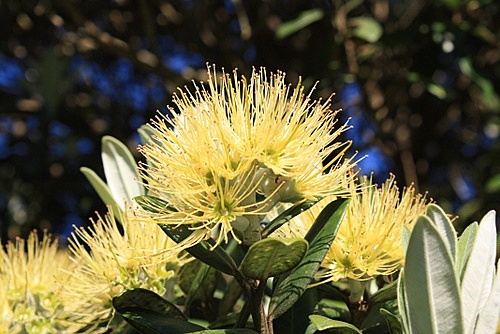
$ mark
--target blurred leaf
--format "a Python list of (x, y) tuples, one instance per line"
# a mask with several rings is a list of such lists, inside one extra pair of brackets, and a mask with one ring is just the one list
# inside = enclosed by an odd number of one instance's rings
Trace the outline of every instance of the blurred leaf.
[(374, 19), (375, 18), (369, 17), (356, 17), (348, 19), (348, 24), (353, 30), (353, 35), (357, 37), (370, 43), (374, 43), (380, 39), (383, 33), (383, 29), (379, 22)]
[(240, 266), (242, 272), (245, 277), (262, 280), (288, 272), (297, 266), (303, 258), (308, 248), (308, 244), (306, 240), (299, 238), (283, 239), (285, 238), (265, 238), (254, 243), (248, 250)]
[(480, 88), (481, 94), (481, 98), (486, 107), (493, 111), (499, 112), (500, 107), (500, 98), (496, 92), (493, 83), (489, 80), (477, 73), (474, 68), (471, 59), (467, 57), (459, 59), (459, 66), (463, 74), (467, 76)]
[(456, 259), (457, 238), (455, 229), (451, 222), (451, 221), (442, 208), (435, 204), (432, 203), (427, 206), (426, 214), (438, 229), (439, 233), (443, 236), (452, 257), (453, 263), (455, 263)]
[(322, 19), (324, 14), (322, 9), (315, 8), (317, 9), (312, 9), (302, 12), (296, 19), (289, 21), (280, 24), (275, 33), (277, 39), (283, 39), (295, 33), (309, 25)]
[(443, 4), (452, 10), (456, 10), (463, 6), (466, 2), (467, 1), (461, 0), (439, 0), (439, 2)]
[(363, 333), (355, 326), (349, 323), (341, 321), (335, 320), (319, 315), (314, 314), (309, 316), (309, 318), (314, 326), (320, 331), (331, 329), (336, 329), (341, 330), (341, 333), (349, 334), (352, 333), (359, 334)]
[(472, 250), (477, 233), (479, 227), (477, 222), (468, 225), (460, 237), (458, 241), (457, 250), (457, 258), (455, 266), (458, 277), (460, 282), (462, 281), (464, 272)]
[(284, 224), (289, 221), (296, 216), (307, 210), (318, 202), (316, 199), (315, 201), (311, 201), (301, 202), (292, 206), (280, 214), (265, 226), (261, 232), (262, 238), (265, 238)]
[(247, 328), (235, 328), (233, 329), (223, 329), (203, 330), (194, 332), (190, 332), (190, 334), (258, 334), (255, 331)]
[(124, 210), (124, 200), (130, 200), (135, 197), (146, 194), (144, 187), (140, 182), (140, 178), (136, 162), (129, 150), (124, 144), (114, 137), (108, 136), (102, 137), (102, 160), (107, 183), (115, 201)]
[(480, 223), (476, 238), (467, 263), (461, 283), (462, 306), (463, 312), (464, 328), (467, 332), (472, 333), (478, 316), (483, 308), (491, 291), (494, 278), (495, 261), (496, 251), (496, 235), (495, 211), (489, 211), (483, 218)]
[(300, 264), (287, 276), (277, 284), (272, 296), (269, 308), (269, 315), (272, 319), (276, 319), (288, 310), (298, 299), (303, 293), (313, 278), (331, 245), (334, 239), (345, 214), (349, 201), (345, 199), (340, 199), (328, 204), (320, 213), (305, 238), (309, 243), (309, 249)]
[(494, 193), (500, 192), (500, 174), (497, 174), (491, 178), (486, 182), (485, 187), (486, 192), (491, 194)]
[(110, 206), (116, 219), (120, 221), (124, 211), (121, 206), (116, 203), (109, 187), (94, 171), (89, 168), (85, 167), (81, 167), (80, 170), (90, 183), (101, 199), (105, 204)]
[(428, 92), (440, 99), (445, 99), (448, 95), (448, 94), (444, 86), (437, 84), (433, 83), (429, 83), (428, 82), (427, 87)]
[(156, 133), (154, 129), (151, 126), (147, 125), (141, 125), (137, 130), (140, 136), (142, 145), (146, 145), (150, 140), (153, 140)]
[(113, 298), (112, 303), (116, 311), (121, 314), (130, 310), (131, 309), (139, 309), (152, 312), (163, 315), (164, 317), (173, 318), (181, 320), (187, 320), (186, 316), (174, 305), (152, 291), (140, 288), (135, 288), (137, 289), (127, 290), (118, 296)]
[(458, 282), (455, 272), (450, 252), (444, 239), (429, 218), (425, 216), (420, 216), (415, 224), (407, 251), (404, 270), (404, 287), (407, 306), (406, 314), (409, 318), (410, 333), (462, 333), (462, 318), (461, 301)]

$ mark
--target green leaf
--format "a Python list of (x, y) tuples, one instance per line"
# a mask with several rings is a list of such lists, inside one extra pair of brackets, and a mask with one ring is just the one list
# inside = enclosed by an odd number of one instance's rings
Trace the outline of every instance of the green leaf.
[(278, 27), (275, 34), (278, 39), (283, 39), (295, 33), (309, 25), (322, 19), (324, 15), (323, 10), (315, 8), (317, 9), (306, 10), (302, 12), (297, 18), (283, 23)]
[(146, 124), (145, 125), (141, 125), (137, 130), (140, 136), (142, 145), (146, 145), (151, 139), (152, 141), (156, 133), (154, 129), (150, 126)]
[(496, 275), (491, 292), (489, 296), (483, 309), (479, 315), (475, 329), (475, 333), (498, 333), (497, 328), (499, 321), (500, 299), (500, 260), (497, 264), (497, 270)]
[(261, 234), (263, 238), (265, 238), (284, 224), (289, 221), (296, 216), (303, 212), (307, 210), (318, 202), (316, 199), (315, 201), (311, 201), (301, 202), (292, 206), (280, 214), (265, 226), (262, 230)]
[(314, 314), (309, 316), (309, 318), (314, 326), (320, 331), (331, 329), (336, 329), (341, 330), (341, 333), (348, 334), (352, 333), (359, 334), (363, 333), (355, 326), (349, 323), (341, 321), (331, 319), (321, 315)]
[(379, 40), (383, 33), (383, 29), (378, 21), (371, 17), (355, 17), (348, 20), (348, 25), (353, 28), (353, 34), (357, 37), (368, 42), (373, 43)]
[(477, 233), (479, 226), (477, 222), (468, 225), (458, 240), (457, 249), (457, 259), (455, 265), (456, 271), (459, 278), (459, 282), (462, 282), (465, 269), (471, 253)]
[(399, 313), (401, 317), (401, 322), (403, 330), (403, 333), (411, 333), (410, 330), (408, 310), (408, 305), (406, 296), (406, 292), (404, 287), (405, 285), (405, 281), (404, 277), (405, 273), (403, 267), (400, 271), (397, 283), (398, 299), (397, 297), (398, 307)]
[(432, 203), (427, 207), (426, 214), (429, 217), (443, 237), (452, 256), (454, 264), (456, 260), (456, 252), (457, 238), (455, 229), (450, 220), (442, 208), (435, 204)]
[[(197, 271), (191, 283), (187, 297), (185, 303), (186, 309), (190, 309), (189, 308), (192, 302), (196, 299), (200, 299), (205, 300), (211, 297), (215, 291), (216, 285), (216, 270), (208, 265), (204, 263), (198, 262)], [(180, 270), (184, 269), (185, 264), (182, 269)], [(193, 263), (194, 261), (190, 262)]]
[(391, 334), (396, 334), (403, 333), (403, 330), (400, 318), (396, 315), (392, 313), (385, 309), (381, 308), (380, 310), (380, 314), (384, 317), (389, 328)]
[(496, 234), (495, 211), (492, 210), (486, 214), (480, 222), (479, 227), (469, 259), (466, 266), (461, 284), (462, 307), (463, 311), (464, 327), (467, 333), (472, 333), (477, 317), (483, 308), (491, 291), (494, 278), (496, 247)]
[[(236, 264), (229, 254), (220, 246), (216, 246), (216, 242), (211, 238), (209, 238), (185, 250), (196, 258), (220, 271), (232, 276), (240, 274)], [(145, 195), (136, 197), (134, 199), (143, 209), (155, 213), (161, 212), (165, 210), (174, 210), (167, 201), (151, 196)], [(177, 226), (159, 223), (159, 225), (164, 232), (174, 241), (179, 243), (189, 237), (193, 232), (185, 225), (181, 225)]]
[(397, 281), (394, 281), (389, 284), (385, 286), (377, 291), (370, 297), (369, 301), (371, 305), (373, 305), (377, 303), (385, 302), (391, 300), (393, 300), (397, 298)]
[(255, 331), (247, 328), (235, 328), (233, 329), (223, 329), (205, 330), (194, 332), (188, 333), (191, 334), (258, 334)]
[(313, 278), (330, 247), (331, 244), (335, 237), (348, 205), (349, 201), (345, 199), (340, 199), (327, 205), (318, 216), (315, 222), (307, 234), (305, 238), (309, 243), (309, 249), (300, 264), (287, 276), (277, 284), (272, 296), (269, 308), (269, 315), (272, 319), (276, 319), (288, 310), (298, 299), (303, 293)]
[(130, 325), (144, 334), (163, 334), (167, 333), (172, 334), (181, 334), (197, 332), (206, 329), (202, 327), (186, 321), (173, 318), (167, 318), (165, 315), (149, 311), (139, 308), (130, 308), (120, 314)]
[[(206, 240), (203, 240), (194, 246), (185, 249), (192, 255), (203, 262), (226, 274), (234, 276), (239, 274), (236, 264), (229, 254), (221, 247), (217, 245), (214, 239), (210, 238)], [(178, 243), (184, 240), (194, 232), (184, 225), (176, 226), (164, 224), (159, 224), (163, 231), (173, 240)]]
[(500, 192), (500, 174), (498, 174), (494, 176), (487, 181), (484, 187), (487, 193), (491, 194), (495, 193)]
[(407, 308), (407, 314), (409, 321), (410, 332), (415, 333), (462, 333), (462, 314), (459, 287), (450, 252), (444, 239), (429, 218), (425, 216), (420, 216), (415, 225), (410, 240), (406, 256), (404, 271), (405, 278), (404, 285)]
[(110, 206), (116, 219), (120, 222), (124, 210), (122, 209), (123, 205), (118, 205), (114, 199), (110, 189), (108, 185), (92, 170), (86, 167), (81, 167), (80, 170), (90, 183), (97, 193), (101, 199), (105, 204)]
[(140, 178), (136, 163), (128, 148), (116, 138), (109, 136), (102, 137), (102, 160), (107, 183), (113, 197), (120, 207), (124, 210), (124, 201), (145, 194), (144, 186), (140, 182)]
[(284, 239), (280, 238), (265, 238), (254, 243), (248, 250), (240, 266), (240, 270), (245, 277), (262, 280), (288, 272), (297, 266), (303, 258), (308, 248), (308, 244), (306, 240), (299, 238)]
[(120, 295), (112, 299), (113, 306), (117, 312), (122, 313), (132, 308), (137, 309), (141, 309), (161, 314), (167, 317), (182, 320), (187, 320), (186, 316), (174, 305), (152, 291), (140, 288), (137, 288), (125, 291)]

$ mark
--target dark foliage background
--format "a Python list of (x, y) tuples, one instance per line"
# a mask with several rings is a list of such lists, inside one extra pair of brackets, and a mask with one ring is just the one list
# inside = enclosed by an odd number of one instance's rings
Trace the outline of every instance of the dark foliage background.
[(408, 0), (256, 1), (234, 0), (217, 1), (45, 0), (0, 0), (0, 236), (3, 242), (18, 235), (25, 236), (32, 228), (47, 229), (57, 235), (67, 236), (74, 225), (84, 225), (95, 210), (104, 211), (102, 203), (79, 171), (80, 166), (89, 166), (103, 175), (100, 159), (100, 140), (103, 135), (110, 134), (125, 142), (134, 150), (139, 141), (135, 130), (159, 109), (164, 111), (175, 88), (205, 77), (206, 61), (230, 71), (237, 66), (241, 75), (250, 73), (252, 66), (285, 71), (289, 80), (295, 84), (300, 74), (307, 87), (319, 82), (314, 98), (327, 97), (335, 91), (334, 108), (343, 108), (342, 118), (350, 118), (354, 128), (345, 135), (354, 141), (353, 149), (370, 156), (361, 162), (363, 174), (373, 171), (376, 181), (383, 182), (390, 172), (395, 173), (401, 186), (413, 183), (420, 192), (426, 192), (449, 212), (460, 215), (457, 225), (460, 229), (468, 222), (479, 218), (491, 209), (500, 209), (500, 150), (498, 138), (500, 133), (500, 12), (500, 3), (492, 0)]

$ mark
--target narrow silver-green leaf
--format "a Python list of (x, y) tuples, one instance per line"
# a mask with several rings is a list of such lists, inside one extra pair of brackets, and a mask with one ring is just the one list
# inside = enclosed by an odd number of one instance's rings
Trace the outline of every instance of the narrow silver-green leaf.
[(111, 207), (114, 215), (117, 220), (120, 221), (123, 213), (123, 209), (115, 200), (108, 185), (92, 170), (86, 167), (81, 167), (80, 170), (90, 183), (97, 193), (103, 202)]
[(136, 163), (128, 148), (116, 138), (109, 136), (104, 136), (102, 140), (102, 159), (106, 180), (112, 195), (116, 202), (124, 210), (124, 200), (130, 200), (134, 197), (146, 194), (144, 187), (140, 182), (140, 178)]
[(404, 281), (404, 268), (400, 270), (400, 271), (397, 283), (398, 296), (397, 300), (398, 304), (398, 309), (401, 316), (401, 322), (403, 330), (403, 333), (411, 333), (409, 324), (408, 311), (408, 305), (406, 297), (406, 292), (404, 288), (405, 284)]
[(463, 333), (461, 302), (458, 280), (456, 276), (451, 255), (446, 242), (437, 229), (427, 216), (420, 216), (415, 225), (410, 240), (406, 256), (404, 274), (404, 285), (407, 307), (407, 313), (411, 333)]
[(337, 329), (341, 331), (341, 333), (349, 334), (353, 333), (354, 334), (362, 334), (362, 331), (355, 326), (349, 323), (337, 320), (331, 319), (321, 315), (313, 314), (309, 316), (309, 318), (314, 326), (320, 331), (331, 329)]
[(308, 244), (306, 240), (301, 238), (293, 238), (289, 239), (279, 238), (271, 238), (269, 237), (258, 241), (251, 246), (244, 257), (240, 266), (240, 270), (245, 277), (263, 280), (267, 278), (279, 275), (288, 272), (297, 266), (301, 261), (308, 248)]
[(432, 203), (427, 207), (426, 214), (431, 220), (435, 225), (440, 233), (443, 237), (452, 256), (454, 263), (456, 262), (456, 250), (457, 238), (455, 229), (451, 222), (449, 218), (441, 207), (433, 203)]
[(390, 333), (393, 334), (399, 333), (403, 333), (403, 328), (401, 323), (401, 319), (398, 316), (383, 308), (380, 308), (380, 313), (384, 318), (390, 330)]
[(463, 232), (458, 240), (457, 249), (457, 257), (455, 265), (456, 271), (460, 282), (462, 282), (464, 272), (472, 250), (479, 226), (477, 222), (468, 225), (467, 227)]
[(497, 264), (497, 270), (495, 279), (489, 296), (483, 309), (479, 315), (475, 329), (474, 333), (478, 334), (487, 333), (493, 333), (497, 332), (497, 327), (499, 322), (500, 308), (500, 260)]
[(494, 276), (494, 270), (496, 251), (496, 234), (495, 211), (490, 211), (484, 216), (479, 225), (479, 227), (469, 259), (466, 266), (461, 284), (462, 305), (463, 311), (465, 329), (467, 333), (472, 333), (478, 315), (483, 308), (490, 293)]
[(139, 134), (141, 139), (141, 143), (144, 145), (148, 143), (148, 141), (152, 140), (152, 139), (155, 134), (155, 130), (150, 126), (146, 124), (141, 126), (137, 130)]

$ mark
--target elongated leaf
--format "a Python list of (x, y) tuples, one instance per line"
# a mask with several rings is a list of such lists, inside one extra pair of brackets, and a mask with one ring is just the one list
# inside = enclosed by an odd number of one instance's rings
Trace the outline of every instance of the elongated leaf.
[(456, 276), (451, 256), (446, 242), (429, 218), (425, 216), (420, 216), (413, 230), (408, 247), (404, 272), (404, 284), (407, 306), (407, 314), (409, 318), (410, 333), (462, 333), (462, 316), (461, 303), (458, 280)]
[(427, 207), (426, 214), (431, 220), (435, 225), (440, 233), (443, 237), (452, 256), (454, 263), (456, 262), (456, 257), (457, 239), (456, 232), (450, 220), (442, 208), (435, 204), (432, 203)]
[(339, 329), (343, 333), (348, 334), (352, 333), (357, 334), (362, 334), (361, 330), (360, 330), (355, 326), (349, 323), (328, 318), (324, 316), (314, 314), (309, 316), (309, 318), (314, 326), (320, 331), (331, 329)]
[[(204, 240), (192, 247), (186, 249), (186, 251), (201, 261), (211, 266), (220, 271), (233, 276), (240, 274), (234, 261), (228, 253), (221, 246), (215, 246), (216, 242), (211, 238)], [(134, 197), (134, 200), (145, 210), (156, 213), (166, 210), (174, 210), (167, 201), (151, 196), (146, 195)], [(177, 226), (159, 223), (159, 225), (164, 232), (175, 242), (180, 243), (191, 235), (194, 232), (184, 225)]]
[(408, 310), (408, 305), (406, 296), (404, 275), (405, 275), (404, 268), (400, 270), (400, 271), (397, 283), (398, 295), (398, 307), (399, 313), (401, 317), (401, 324), (403, 329), (403, 333), (411, 333), (410, 330)]
[(283, 39), (295, 33), (309, 25), (313, 23), (322, 19), (324, 14), (322, 9), (313, 9), (307, 10), (301, 13), (297, 18), (287, 22), (281, 24), (276, 31), (276, 37), (279, 39)]
[(466, 266), (461, 284), (462, 304), (465, 328), (468, 333), (472, 333), (478, 315), (484, 306), (491, 290), (494, 276), (494, 270), (496, 251), (496, 238), (495, 211), (489, 211), (483, 218), (480, 223), (476, 238), (468, 261)]
[(384, 318), (385, 319), (388, 326), (391, 334), (396, 334), (403, 333), (403, 327), (402, 329), (401, 319), (396, 315), (387, 310), (382, 308), (380, 311), (381, 314)]
[(292, 206), (280, 214), (274, 219), (265, 226), (261, 232), (262, 238), (265, 238), (284, 224), (289, 221), (296, 216), (303, 212), (307, 210), (311, 207), (318, 202), (317, 200), (315, 201), (308, 201), (299, 203)]
[(329, 204), (324, 208), (307, 234), (305, 239), (309, 241), (309, 249), (300, 264), (285, 278), (279, 282), (272, 296), (269, 308), (269, 315), (272, 319), (276, 319), (289, 309), (298, 299), (303, 293), (313, 278), (330, 247), (330, 246), (336, 235), (341, 222), (345, 214), (349, 201), (344, 199), (340, 199)]
[(144, 334), (183, 334), (187, 333), (198, 332), (205, 329), (205, 328), (183, 320), (165, 317), (165, 315), (145, 310), (141, 308), (131, 308), (120, 314), (129, 324)]
[(166, 317), (182, 320), (187, 320), (186, 316), (174, 305), (152, 291), (140, 288), (135, 288), (137, 289), (127, 290), (118, 296), (113, 298), (112, 302), (113, 306), (118, 313), (123, 313), (128, 311), (131, 309), (141, 309), (145, 311), (149, 311), (164, 315)]
[(136, 163), (128, 148), (116, 138), (109, 136), (104, 136), (102, 140), (102, 160), (107, 183), (116, 202), (124, 210), (124, 201), (145, 194), (144, 186), (139, 182), (140, 178)]
[(478, 334), (483, 333), (493, 333), (497, 332), (497, 327), (499, 322), (500, 304), (500, 260), (497, 264), (497, 270), (496, 275), (491, 292), (489, 296), (483, 309), (479, 315), (475, 329), (474, 333)]
[(119, 205), (115, 200), (108, 185), (92, 170), (86, 167), (81, 167), (80, 170), (90, 183), (97, 193), (101, 199), (105, 204), (110, 206), (116, 219), (120, 222), (123, 212), (123, 204)]
[(189, 333), (191, 334), (257, 334), (257, 332), (247, 328), (235, 328), (233, 329), (223, 329), (205, 330), (194, 332)]
[(142, 145), (146, 145), (151, 139), (152, 141), (155, 134), (155, 130), (150, 126), (146, 124), (145, 125), (141, 125), (137, 130), (140, 136)]
[(457, 244), (457, 259), (455, 265), (456, 271), (460, 282), (462, 282), (467, 262), (468, 262), (477, 234), (479, 226), (477, 222), (468, 225), (460, 237)]
[(353, 30), (353, 34), (357, 37), (371, 43), (373, 43), (379, 40), (383, 33), (383, 27), (378, 21), (371, 17), (353, 17), (348, 20), (348, 24)]
[[(221, 247), (216, 245), (215, 240), (211, 239), (203, 240), (194, 246), (193, 246), (185, 250), (201, 261), (211, 266), (220, 271), (233, 276), (239, 274), (236, 264), (229, 254)], [(178, 226), (163, 224), (159, 224), (163, 231), (173, 240), (178, 243), (190, 236), (193, 231), (189, 230), (188, 227), (182, 225)]]
[(308, 242), (301, 238), (284, 239), (278, 238), (267, 238), (258, 241), (251, 246), (247, 252), (240, 266), (240, 270), (245, 277), (263, 280), (275, 276), (288, 272), (297, 266), (303, 258), (308, 248)]
[(376, 292), (370, 297), (369, 302), (372, 305), (383, 302), (396, 299), (397, 297), (397, 281), (394, 281), (380, 289)]

